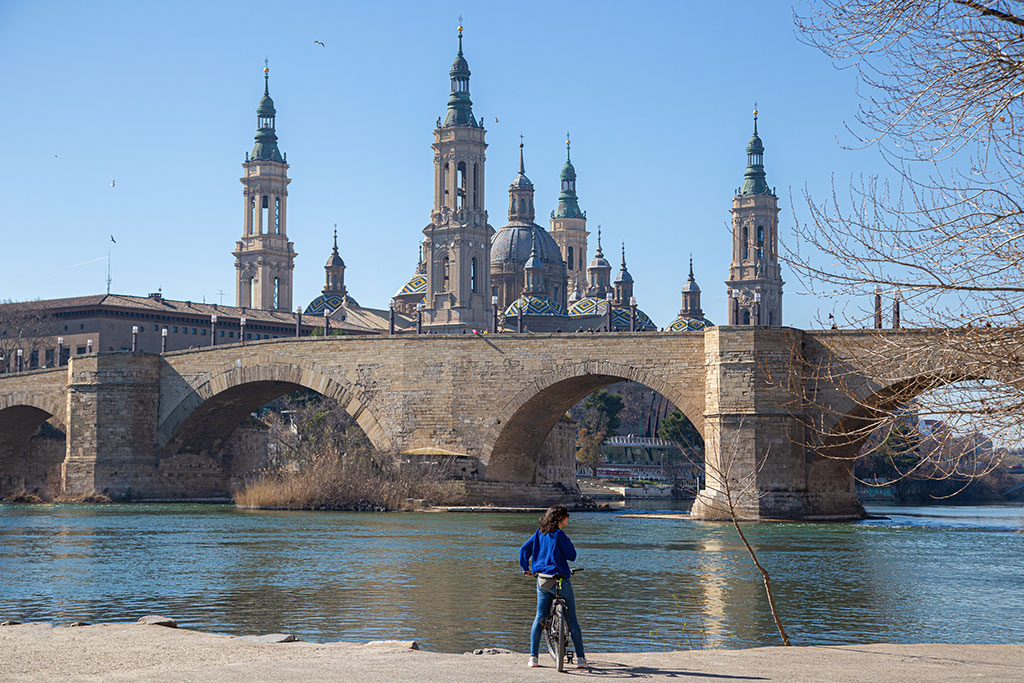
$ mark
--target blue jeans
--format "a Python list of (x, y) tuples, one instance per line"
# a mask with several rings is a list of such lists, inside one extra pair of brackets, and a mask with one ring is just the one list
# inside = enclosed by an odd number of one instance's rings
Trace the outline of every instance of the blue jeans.
[[(583, 646), (581, 630), (577, 618), (573, 590), (570, 580), (566, 578), (562, 580), (560, 593), (566, 604), (566, 610), (565, 614), (577, 658), (584, 658), (585, 654)], [(537, 585), (537, 610), (530, 634), (530, 656), (535, 657), (539, 656), (539, 648), (542, 631), (541, 621), (547, 617), (555, 597), (555, 589), (545, 590)]]

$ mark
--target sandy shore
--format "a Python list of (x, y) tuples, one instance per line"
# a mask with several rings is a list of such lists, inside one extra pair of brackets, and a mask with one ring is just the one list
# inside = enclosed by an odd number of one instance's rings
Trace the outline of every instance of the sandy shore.
[[(142, 624), (111, 624), (56, 628), (44, 623), (0, 627), (0, 679), (7, 681), (99, 680), (220, 681), (424, 681), (540, 681), (559, 676), (545, 655), (540, 669), (527, 669), (525, 654), (463, 655), (416, 651), (401, 643), (367, 644), (257, 643), (226, 636)], [(875, 644), (862, 646), (770, 648), (652, 653), (593, 653), (590, 672), (571, 670), (565, 675), (606, 679), (680, 679), (688, 681), (960, 681), (972, 679), (988, 681), (1024, 681), (1024, 645), (905, 645)]]

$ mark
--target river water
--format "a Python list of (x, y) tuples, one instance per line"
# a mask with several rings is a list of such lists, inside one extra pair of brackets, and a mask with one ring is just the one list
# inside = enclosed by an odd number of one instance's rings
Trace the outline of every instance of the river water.
[[(148, 614), (172, 615), (184, 627), (230, 634), (289, 632), (306, 641), (414, 639), (427, 649), (458, 652), (491, 645), (526, 651), (535, 601), (533, 583), (518, 571), (517, 548), (535, 530), (536, 514), (254, 512), (213, 505), (0, 505), (0, 620), (123, 622)], [(1024, 521), (1020, 507), (872, 507), (868, 511), (890, 518), (843, 524), (768, 523), (744, 526), (771, 576), (783, 623), (795, 645), (888, 642), (1024, 643)], [(643, 651), (698, 647), (744, 647), (780, 644), (757, 573), (731, 525), (674, 519), (629, 518), (604, 512), (573, 514), (568, 528), (585, 572), (573, 578), (585, 641), (593, 651)]]

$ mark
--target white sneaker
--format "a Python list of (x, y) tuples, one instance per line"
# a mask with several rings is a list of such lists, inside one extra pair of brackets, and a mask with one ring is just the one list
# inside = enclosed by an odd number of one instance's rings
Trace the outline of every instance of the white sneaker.
[(532, 657), (532, 655), (529, 659), (528, 663), (528, 667), (533, 668), (539, 667), (540, 666), (537, 657)]
[(589, 669), (588, 664), (586, 659), (581, 657), (577, 659), (577, 664), (576, 669)]

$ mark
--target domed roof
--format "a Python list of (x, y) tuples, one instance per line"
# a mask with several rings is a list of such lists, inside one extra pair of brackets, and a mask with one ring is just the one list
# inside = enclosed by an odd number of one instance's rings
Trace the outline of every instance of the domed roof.
[(512, 264), (523, 267), (530, 258), (535, 235), (537, 244), (537, 254), (545, 265), (554, 265), (562, 263), (561, 251), (554, 239), (548, 232), (539, 226), (526, 224), (510, 224), (499, 229), (493, 236), (491, 242), (491, 263), (496, 265), (505, 264)]
[(322, 315), (327, 308), (333, 312), (344, 306), (358, 306), (357, 302), (347, 295), (328, 294), (330, 295), (321, 295), (312, 300), (303, 313), (309, 315)]
[(682, 289), (682, 293), (700, 293), (700, 289), (696, 282), (692, 278), (687, 280)]
[(603, 256), (599, 249), (595, 256), (588, 265), (588, 269), (602, 268), (611, 270), (611, 265)]
[(328, 259), (324, 267), (337, 267), (345, 265), (343, 260), (340, 256), (338, 252), (335, 250)]
[(567, 160), (562, 170), (560, 175), (560, 179), (565, 180), (576, 180), (576, 174), (575, 169), (571, 161)]
[[(612, 319), (612, 326), (617, 329), (629, 331), (630, 321), (630, 311), (628, 307), (617, 306), (613, 306)], [(652, 331), (657, 329), (652, 320), (641, 309), (636, 309), (635, 328), (638, 331)]]
[(678, 316), (675, 320), (669, 327), (669, 331), (677, 332), (682, 331), (699, 331), (714, 326), (713, 323), (704, 318), (694, 318), (682, 316)]
[(400, 297), (415, 295), (423, 295), (426, 293), (427, 279), (425, 275), (421, 274), (416, 274), (393, 296)]
[(517, 299), (505, 310), (504, 315), (507, 317), (516, 317), (521, 313), (524, 315), (535, 315), (539, 316), (544, 315), (554, 316), (563, 314), (561, 307), (553, 300), (547, 297), (534, 295), (524, 294)]
[(258, 116), (265, 117), (272, 117), (276, 116), (276, 109), (273, 101), (269, 94), (265, 94), (260, 100), (256, 112)]
[(595, 297), (585, 297), (571, 304), (569, 308), (568, 314), (573, 317), (586, 317), (602, 315), (607, 315), (606, 301)]
[(510, 189), (533, 189), (533, 184), (523, 173), (519, 173), (510, 185)]

